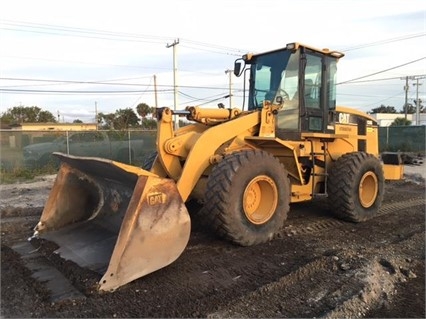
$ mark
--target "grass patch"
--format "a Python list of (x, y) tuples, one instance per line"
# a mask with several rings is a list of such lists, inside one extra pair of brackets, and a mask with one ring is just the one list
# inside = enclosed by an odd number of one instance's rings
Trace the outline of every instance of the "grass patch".
[(19, 182), (32, 181), (35, 177), (43, 175), (54, 174), (58, 172), (57, 167), (48, 165), (41, 168), (34, 169), (24, 168), (20, 167), (9, 170), (3, 169), (0, 170), (0, 184), (10, 184)]

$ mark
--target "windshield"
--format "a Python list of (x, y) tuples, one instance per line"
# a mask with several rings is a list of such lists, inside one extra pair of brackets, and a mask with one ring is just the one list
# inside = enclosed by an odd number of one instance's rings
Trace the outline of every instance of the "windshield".
[(298, 83), (298, 51), (292, 55), (292, 51), (285, 50), (271, 52), (257, 56), (251, 61), (251, 75), (249, 99), (249, 109), (262, 107), (264, 99), (274, 103), (280, 100), (276, 97), (281, 97), (284, 103), (297, 95)]

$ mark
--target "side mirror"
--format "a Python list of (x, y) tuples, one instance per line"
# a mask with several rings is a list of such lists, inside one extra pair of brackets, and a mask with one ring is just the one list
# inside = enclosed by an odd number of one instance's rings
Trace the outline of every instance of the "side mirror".
[(243, 59), (239, 58), (234, 63), (234, 75), (238, 77), (241, 75), (243, 70), (245, 66), (245, 63)]

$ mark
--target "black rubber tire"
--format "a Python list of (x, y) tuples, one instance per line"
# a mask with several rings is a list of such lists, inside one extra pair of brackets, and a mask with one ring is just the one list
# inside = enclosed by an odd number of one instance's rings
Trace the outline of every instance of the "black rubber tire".
[[(328, 181), (329, 204), (333, 214), (339, 218), (349, 221), (356, 222), (361, 222), (373, 218), (378, 212), (382, 202), (384, 193), (384, 175), (382, 166), (378, 158), (370, 154), (363, 152), (356, 152), (343, 155), (330, 167)], [(369, 193), (369, 188), (372, 189)]]
[[(290, 195), (290, 184), (288, 173), (279, 161), (269, 153), (258, 150), (251, 150), (235, 153), (227, 156), (213, 168), (208, 180), (203, 212), (208, 226), (219, 236), (242, 246), (249, 246), (269, 241), (283, 225), (289, 211)], [(266, 209), (270, 212), (264, 222), (254, 223), (247, 215), (244, 209), (244, 205), (248, 205), (250, 195), (249, 188), (259, 177), (261, 185), (267, 184), (268, 187), (258, 187), (263, 191), (271, 185), (276, 189), (277, 198), (272, 198), (272, 202), (276, 204)], [(248, 192), (247, 199), (244, 204), (243, 198), (245, 192)], [(263, 192), (266, 199), (270, 193)], [(265, 199), (262, 203), (269, 203)], [(258, 210), (259, 205), (253, 210)]]

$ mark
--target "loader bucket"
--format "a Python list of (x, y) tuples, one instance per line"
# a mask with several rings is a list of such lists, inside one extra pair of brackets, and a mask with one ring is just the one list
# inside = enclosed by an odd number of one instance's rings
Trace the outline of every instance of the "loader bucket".
[(80, 266), (98, 272), (103, 276), (99, 283), (99, 290), (112, 291), (127, 283), (170, 264), (178, 258), (188, 243), (190, 232), (190, 217), (173, 180), (162, 178), (140, 168), (100, 158), (78, 157), (58, 153), (54, 153), (61, 161), (60, 168), (38, 224), (35, 228), (34, 236), (43, 238), (56, 243), (59, 247), (56, 252), (64, 259), (72, 260)]

